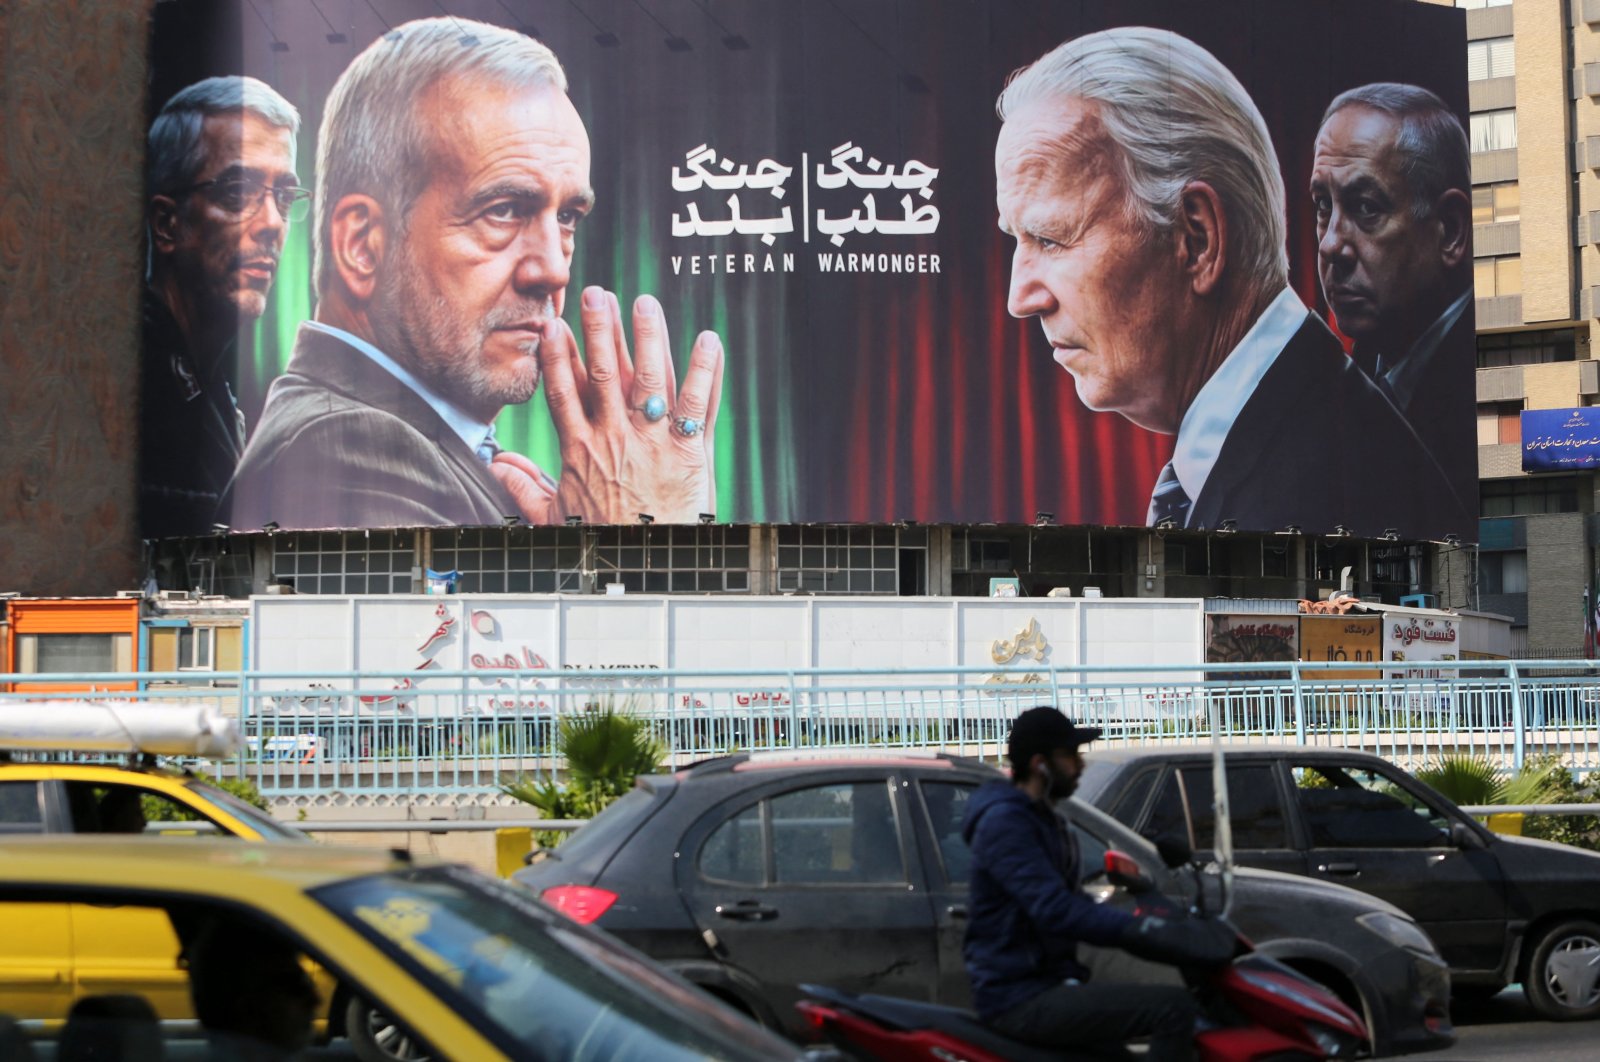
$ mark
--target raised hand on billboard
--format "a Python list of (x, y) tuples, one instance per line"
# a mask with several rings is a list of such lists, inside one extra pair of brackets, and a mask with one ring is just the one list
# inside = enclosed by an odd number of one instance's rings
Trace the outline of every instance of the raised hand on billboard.
[(648, 295), (638, 298), (633, 310), (634, 357), (630, 356), (617, 298), (597, 286), (583, 291), (581, 314), (585, 355), (580, 358), (574, 334), (562, 320), (549, 321), (539, 351), (545, 394), (560, 441), (562, 466), (555, 506), (559, 516), (582, 516), (587, 523), (634, 523), (645, 513), (664, 523), (694, 523), (700, 513), (715, 512), (713, 437), (721, 393), (723, 367), (722, 344), (714, 332), (702, 332), (696, 340), (682, 387), (677, 386), (670, 353), (668, 328), (658, 300)]

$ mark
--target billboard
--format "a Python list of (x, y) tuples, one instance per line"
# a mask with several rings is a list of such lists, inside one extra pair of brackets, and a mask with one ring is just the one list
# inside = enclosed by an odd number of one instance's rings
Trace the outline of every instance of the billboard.
[[(1383, 643), (1383, 619), (1379, 616), (1361, 615), (1310, 616), (1300, 617), (1300, 660), (1307, 662), (1370, 662), (1382, 659)], [(1302, 669), (1301, 676), (1309, 680), (1344, 682), (1382, 677), (1381, 670), (1320, 670)]]
[[(1042, 510), (1069, 524), (1397, 533), (1406, 538), (1476, 537), (1470, 219), (1463, 13), (1399, 0), (1134, 0), (1113, 4), (864, 1), (834, 4), (507, 0), (259, 5), (173, 0), (154, 9), (141, 456), (141, 521), (146, 537), (252, 529), (585, 523), (684, 522), (1031, 522)], [(1426, 187), (1383, 151), (1411, 115), (1431, 115)]]
[[(1205, 658), (1208, 663), (1254, 663), (1296, 660), (1299, 654), (1300, 617), (1257, 614), (1235, 614), (1207, 613), (1206, 618), (1206, 637)], [(1244, 671), (1236, 672), (1214, 671), (1209, 676), (1216, 679), (1257, 680), (1280, 680), (1289, 678), (1290, 671)]]
[(1526, 410), (1521, 413), (1522, 471), (1527, 472), (1565, 472), (1600, 468), (1600, 410), (1592, 408), (1564, 409)]

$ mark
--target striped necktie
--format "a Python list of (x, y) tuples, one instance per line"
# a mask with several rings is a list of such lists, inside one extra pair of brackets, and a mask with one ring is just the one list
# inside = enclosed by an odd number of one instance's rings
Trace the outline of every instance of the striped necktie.
[(490, 430), (476, 450), (477, 456), (486, 464), (491, 464), (496, 456), (502, 449), (497, 442), (492, 424)]
[(1154, 526), (1169, 518), (1180, 527), (1186, 526), (1193, 500), (1185, 493), (1177, 477), (1172, 463), (1168, 462), (1164, 467), (1153, 490), (1147, 520), (1148, 526)]

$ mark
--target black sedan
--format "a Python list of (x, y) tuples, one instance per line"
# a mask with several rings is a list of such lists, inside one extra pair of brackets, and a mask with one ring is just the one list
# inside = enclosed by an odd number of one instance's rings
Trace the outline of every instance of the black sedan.
[[(1458, 997), (1488, 997), (1513, 981), (1522, 983), (1529, 1002), (1544, 1016), (1560, 1020), (1600, 1017), (1600, 854), (1567, 846), (1491, 833), (1440, 794), (1380, 757), (1353, 751), (1292, 747), (1229, 748), (1226, 764), (1236, 862), (1348, 885), (1394, 904), (1424, 926), (1449, 964)], [(1095, 752), (1078, 795), (1147, 837), (1187, 831), (1198, 850), (1211, 846), (1211, 759), (1209, 747), (1168, 747)]]
[[(959, 832), (966, 799), (979, 785), (1004, 775), (978, 761), (944, 755), (884, 752), (861, 754), (742, 754), (711, 760), (671, 775), (642, 778), (632, 792), (513, 878), (578, 920), (598, 925), (768, 1025), (804, 1034), (795, 1007), (802, 981), (967, 1007), (969, 992), (961, 951), (970, 856)], [(1447, 1011), (1449, 975), (1424, 933), (1398, 910), (1348, 889), (1279, 874), (1247, 870), (1237, 875), (1233, 918), (1262, 951), (1288, 962), (1327, 984), (1367, 1015), (1377, 1053), (1440, 1047), (1454, 1042)], [(1192, 876), (1166, 870), (1152, 845), (1106, 815), (1073, 801), (1068, 810), (1081, 846), (1087, 888), (1109, 903), (1125, 900), (1099, 873), (1108, 846), (1130, 853), (1166, 892), (1193, 893)], [(1171, 971), (1117, 960), (1115, 976), (1164, 977)]]

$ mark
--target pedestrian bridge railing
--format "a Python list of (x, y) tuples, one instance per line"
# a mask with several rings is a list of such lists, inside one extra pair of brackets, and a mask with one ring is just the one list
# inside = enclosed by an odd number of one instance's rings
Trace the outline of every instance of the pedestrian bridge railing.
[(1194, 742), (1216, 735), (1226, 744), (1277, 743), (1366, 749), (1411, 767), (1452, 755), (1478, 756), (1512, 772), (1532, 757), (1555, 756), (1574, 769), (1600, 769), (1600, 660), (1497, 660), (1341, 664), (1296, 662), (1011, 668), (726, 670), (500, 670), (384, 672), (190, 672), (125, 674), (0, 674), (0, 706), (41, 700), (200, 701), (238, 719), (246, 745), (235, 761), (215, 768), (250, 777), (272, 795), (491, 790), (504, 781), (560, 771), (560, 720), (608, 709), (639, 715), (666, 746), (671, 767), (734, 751), (822, 748), (938, 749), (999, 761), (1010, 720), (1032, 704), (1053, 703), (1082, 723), (1103, 728), (1107, 746)]

